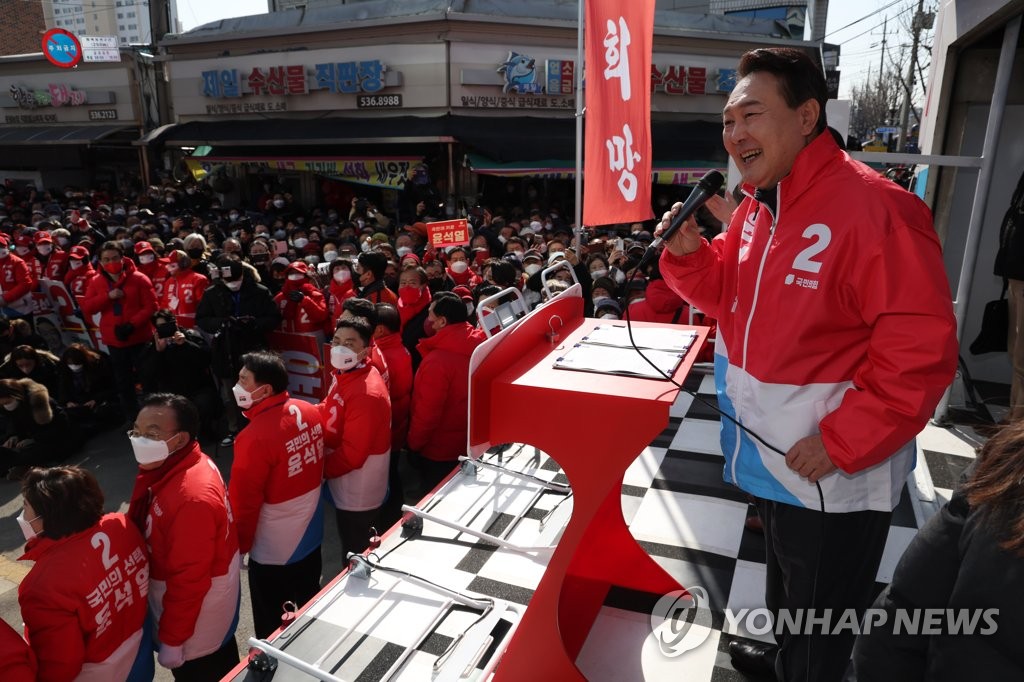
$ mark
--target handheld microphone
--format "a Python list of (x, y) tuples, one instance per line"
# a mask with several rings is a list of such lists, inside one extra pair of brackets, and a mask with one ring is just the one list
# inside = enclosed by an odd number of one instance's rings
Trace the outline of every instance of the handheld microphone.
[(638, 268), (642, 269), (654, 258), (663, 242), (671, 238), (681, 227), (685, 221), (707, 202), (709, 198), (717, 193), (724, 183), (725, 179), (722, 173), (717, 170), (713, 170), (704, 175), (684, 203), (679, 212), (672, 220), (668, 228), (650, 244), (640, 262)]

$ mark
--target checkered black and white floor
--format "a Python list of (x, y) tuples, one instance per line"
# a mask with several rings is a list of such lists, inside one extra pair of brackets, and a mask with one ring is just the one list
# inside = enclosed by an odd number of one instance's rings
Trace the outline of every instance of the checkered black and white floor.
[[(625, 476), (622, 502), (624, 515), (634, 536), (655, 560), (684, 586), (701, 586), (706, 590), (713, 615), (706, 641), (697, 648), (673, 659), (663, 656), (651, 642), (651, 613), (658, 596), (612, 590), (576, 662), (589, 680), (656, 680), (679, 679), (720, 682), (749, 679), (730, 666), (728, 644), (738, 637), (770, 641), (770, 635), (755, 636), (726, 622), (723, 609), (759, 608), (764, 606), (764, 544), (762, 535), (743, 529), (748, 507), (745, 494), (722, 480), (723, 459), (718, 442), (719, 423), (717, 414), (688, 395), (681, 393), (672, 409), (670, 425), (636, 460)], [(891, 580), (896, 563), (921, 524), (947, 500), (961, 473), (974, 457), (974, 447), (981, 442), (968, 430), (948, 430), (929, 425), (918, 439), (919, 463), (894, 514), (887, 543), (876, 580), (879, 591)], [(691, 375), (686, 386), (714, 405), (716, 401), (712, 376)]]
[[(557, 463), (532, 448), (514, 445), (503, 452), (488, 452), (481, 461), (506, 467), (505, 472), (483, 466), (474, 474), (459, 473), (438, 493), (420, 504), (432, 516), (410, 538), (391, 532), (374, 556), (380, 567), (368, 580), (342, 575), (273, 643), (286, 652), (319, 665), (342, 679), (486, 679), (500, 659), (497, 655), (545, 572), (551, 549), (572, 510), (572, 497), (555, 488), (567, 482)], [(740, 637), (766, 640), (726, 621), (724, 611), (764, 607), (764, 549), (762, 535), (744, 529), (748, 506), (745, 494), (722, 481), (723, 460), (719, 446), (717, 413), (682, 393), (672, 408), (669, 426), (639, 456), (625, 473), (621, 499), (624, 517), (638, 543), (684, 587), (700, 586), (707, 594), (711, 617), (690, 626), (704, 638), (700, 645), (678, 657), (667, 657), (659, 651), (650, 616), (661, 596), (612, 587), (575, 663), (588, 680), (668, 680), (713, 681), (746, 680), (729, 662), (728, 643)], [(879, 591), (890, 580), (897, 562), (919, 526), (944, 502), (979, 443), (969, 431), (928, 426), (919, 438), (919, 466), (908, 482), (894, 516), (877, 580)], [(713, 377), (694, 373), (687, 379), (687, 388), (715, 404)], [(490, 623), (457, 602), (463, 598), (486, 600), (502, 612)], [(420, 584), (395, 586), (396, 575), (414, 574), (450, 591), (440, 595)], [(501, 547), (446, 524), (454, 522), (517, 546)], [(283, 664), (274, 679), (305, 680), (311, 677)], [(246, 672), (235, 679), (255, 680), (254, 672)]]

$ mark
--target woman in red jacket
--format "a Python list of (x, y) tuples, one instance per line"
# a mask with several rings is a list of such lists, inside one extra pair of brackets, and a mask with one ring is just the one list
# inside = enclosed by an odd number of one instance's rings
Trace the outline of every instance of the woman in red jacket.
[(76, 466), (30, 470), (23, 480), (24, 510), (17, 520), (28, 542), (22, 559), (36, 562), (19, 587), (18, 597), (29, 643), (38, 661), (38, 680), (130, 680), (153, 679), (152, 646), (144, 629), (149, 585), (149, 564), (142, 534), (122, 513), (103, 514), (104, 496), (92, 474)]

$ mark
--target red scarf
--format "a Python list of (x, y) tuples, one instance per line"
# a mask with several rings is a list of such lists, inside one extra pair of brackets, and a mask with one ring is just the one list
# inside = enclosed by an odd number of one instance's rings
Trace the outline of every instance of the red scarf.
[(430, 291), (428, 287), (425, 286), (420, 288), (420, 298), (413, 303), (406, 303), (405, 299), (399, 297), (398, 306), (402, 329), (404, 329), (407, 323), (422, 311), (430, 305), (432, 299)]

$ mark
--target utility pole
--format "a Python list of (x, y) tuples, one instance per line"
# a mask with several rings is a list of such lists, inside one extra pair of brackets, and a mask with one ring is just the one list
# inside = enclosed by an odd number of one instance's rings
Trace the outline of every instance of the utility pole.
[(883, 29), (883, 37), (881, 43), (879, 79), (878, 88), (879, 96), (884, 99), (882, 94), (883, 86), (883, 77), (885, 65), (887, 28), (887, 15), (884, 20)]
[(924, 24), (923, 0), (918, 0), (918, 6), (912, 22), (913, 38), (905, 85), (905, 90), (903, 104), (901, 108), (899, 125), (900, 133), (897, 152), (905, 151), (909, 130), (909, 116), (912, 106), (912, 99), (915, 82), (915, 68), (921, 32)]

